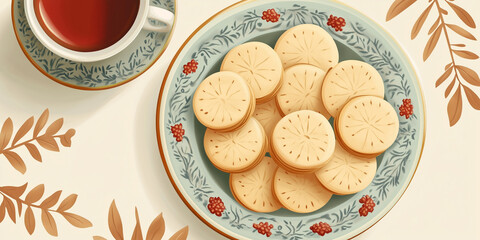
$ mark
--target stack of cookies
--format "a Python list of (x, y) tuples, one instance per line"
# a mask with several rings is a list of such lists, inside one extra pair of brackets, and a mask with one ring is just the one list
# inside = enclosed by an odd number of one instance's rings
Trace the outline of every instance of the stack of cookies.
[[(343, 195), (356, 193), (367, 187), (374, 178), (377, 166), (376, 157), (387, 149), (395, 141), (399, 126), (397, 114), (392, 106), (383, 99), (384, 91), (383, 81), (379, 73), (370, 65), (360, 61), (350, 60), (339, 62), (339, 54), (334, 39), (324, 30), (316, 25), (304, 24), (289, 29), (281, 35), (274, 48), (259, 42), (249, 42), (231, 49), (223, 60), (220, 71), (206, 78), (198, 87), (193, 98), (194, 113), (199, 121), (207, 127), (204, 139), (205, 152), (215, 167), (230, 174), (230, 188), (235, 199), (247, 209), (257, 212), (272, 212), (282, 207), (298, 213), (314, 212), (324, 206), (334, 194)], [(334, 128), (327, 120), (334, 117)], [(267, 151), (271, 157), (266, 156)]]

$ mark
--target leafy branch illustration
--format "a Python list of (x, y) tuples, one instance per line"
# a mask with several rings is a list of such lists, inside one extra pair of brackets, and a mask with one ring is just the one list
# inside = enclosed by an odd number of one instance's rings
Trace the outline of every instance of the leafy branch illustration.
[[(57, 225), (52, 213), (58, 214), (62, 216), (72, 225), (78, 228), (87, 228), (92, 226), (90, 221), (76, 214), (68, 212), (67, 211), (73, 207), (77, 199), (77, 194), (72, 194), (67, 197), (60, 203), (56, 209), (52, 208), (57, 204), (60, 199), (62, 191), (57, 191), (43, 200), (40, 204), (35, 204), (43, 197), (45, 188), (43, 184), (39, 185), (29, 191), (25, 198), (20, 197), (25, 193), (28, 183), (21, 186), (8, 186), (0, 187), (0, 195), (4, 198), (0, 206), (0, 223), (4, 220), (7, 213), (11, 220), (16, 224), (17, 218), (17, 211), (18, 213), (18, 217), (21, 217), (23, 207), (25, 206), (24, 220), (25, 228), (31, 236), (34, 233), (36, 225), (36, 221), (34, 213), (34, 209), (37, 209), (41, 211), (41, 219), (43, 226), (48, 233), (53, 236), (58, 236)], [(16, 202), (17, 207), (14, 206)]]
[[(123, 229), (122, 221), (114, 200), (111, 204), (108, 215), (108, 223), (110, 232), (115, 240), (125, 240)], [(150, 225), (146, 235), (145, 240), (160, 240), (163, 238), (165, 231), (165, 222), (162, 214), (159, 214), (153, 221)], [(131, 239), (134, 240), (144, 240), (142, 232), (140, 220), (137, 208), (135, 208), (136, 225), (133, 232)], [(170, 240), (186, 240), (188, 233), (188, 225), (177, 232), (168, 239)], [(99, 236), (94, 236), (92, 240), (106, 240), (106, 238)]]
[[(446, 22), (444, 16), (448, 15), (448, 11), (440, 5), (440, 0), (428, 0), (429, 4), (416, 21), (411, 32), (411, 38), (413, 39), (417, 36), (431, 12), (434, 8), (438, 14), (435, 21), (431, 26), (428, 32), (430, 36), (423, 53), (423, 60), (426, 61), (436, 47), (442, 33), (445, 38), (448, 48), (451, 60), (445, 67), (443, 74), (436, 80), (435, 87), (439, 87), (450, 78), (450, 82), (446, 88), (444, 96), (446, 98), (451, 95), (454, 88), (456, 89), (448, 102), (447, 109), (450, 125), (451, 126), (455, 125), (461, 117), (463, 105), (462, 89), (467, 100), (474, 109), (480, 110), (480, 98), (471, 88), (471, 86), (480, 87), (480, 79), (477, 73), (470, 68), (463, 65), (460, 65), (456, 62), (458, 57), (469, 60), (475, 60), (480, 57), (476, 54), (463, 48), (467, 46), (463, 43), (452, 43), (449, 34), (453, 32), (464, 38), (474, 41), (478, 40), (463, 27)], [(464, 9), (452, 2), (455, 0), (443, 0), (460, 19), (467, 26), (474, 29), (476, 28), (475, 22), (469, 13)], [(417, 0), (395, 0), (389, 10), (386, 17), (387, 22), (398, 15), (412, 5)]]
[[(35, 144), (32, 143), (36, 142), (41, 147), (47, 150), (59, 152), (59, 146), (56, 139), (59, 139), (61, 144), (65, 147), (71, 147), (71, 139), (75, 134), (75, 129), (70, 129), (63, 134), (56, 135), (62, 127), (63, 123), (63, 118), (59, 118), (49, 125), (43, 134), (39, 135), (40, 133), (47, 123), (49, 115), (49, 111), (47, 108), (41, 115), (34, 126), (34, 117), (28, 118), (18, 130), (15, 135), (10, 143), (12, 137), (13, 133), (13, 121), (9, 118), (5, 121), (0, 132), (0, 155), (4, 156), (16, 170), (23, 174), (26, 172), (26, 166), (24, 160), (14, 150), (20, 147), (24, 146), (33, 158), (39, 162), (42, 162), (42, 158), (39, 150)], [(19, 143), (19, 141), (33, 128), (33, 134), (32, 138)]]

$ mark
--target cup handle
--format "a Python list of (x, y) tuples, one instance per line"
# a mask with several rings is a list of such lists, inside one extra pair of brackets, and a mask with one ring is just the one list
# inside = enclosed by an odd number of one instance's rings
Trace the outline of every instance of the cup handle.
[[(167, 32), (171, 30), (173, 24), (174, 18), (174, 14), (168, 10), (156, 7), (150, 6), (148, 12), (147, 19), (144, 24), (143, 29), (151, 31), (160, 32)], [(152, 24), (147, 20), (150, 19), (158, 21), (159, 21), (165, 24), (167, 26), (157, 26)]]

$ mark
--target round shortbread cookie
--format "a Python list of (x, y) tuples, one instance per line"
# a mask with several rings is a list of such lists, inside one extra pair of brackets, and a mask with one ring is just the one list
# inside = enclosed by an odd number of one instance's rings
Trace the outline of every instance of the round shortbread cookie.
[(291, 28), (282, 34), (279, 38), (274, 48), (280, 58), (285, 69), (298, 64), (308, 64), (316, 66), (325, 71), (326, 71), (337, 64), (339, 60), (339, 54), (335, 42), (328, 32), (318, 26), (311, 24), (303, 24)]
[(388, 102), (381, 98), (372, 96), (361, 96), (350, 100), (343, 108), (339, 114), (335, 124), (336, 128), (337, 136), (341, 144), (353, 153), (357, 155), (372, 156), (378, 155), (382, 153), (393, 144), (397, 136), (399, 129), (399, 121), (395, 109)]
[(288, 169), (293, 169), (299, 172), (305, 172), (314, 171), (325, 165), (333, 153), (335, 145), (335, 138), (333, 129), (326, 118), (319, 113), (309, 110), (301, 110), (287, 115), (278, 122), (273, 132), (271, 142), (271, 148), (275, 156), (275, 160), (280, 162), (279, 165), (286, 165)]
[(299, 213), (307, 213), (315, 211), (321, 208), (329, 201), (333, 194), (329, 191), (319, 182), (314, 173), (302, 174), (298, 174), (290, 172), (281, 168), (278, 168), (275, 175), (274, 182), (274, 192), (277, 198), (286, 209)]
[(346, 103), (351, 99), (358, 96), (375, 96), (383, 98), (384, 94), (384, 86), (382, 78), (376, 69), (367, 63), (355, 60), (348, 60), (339, 63), (328, 72), (323, 83), (322, 92), (322, 97), (324, 105), (328, 112), (335, 118)]
[(321, 95), (322, 94), (321, 90), (325, 75), (324, 71), (317, 67), (310, 65), (301, 64), (293, 66), (285, 70), (283, 83), (276, 97), (277, 103), (283, 115), (286, 115), (293, 112), (301, 110), (312, 110), (320, 113), (329, 119), (330, 115), (323, 105), (323, 101)]
[(276, 53), (271, 47), (264, 43), (258, 42), (248, 42), (233, 48), (228, 52), (223, 61), (221, 67), (221, 71), (229, 71), (237, 73), (245, 79), (250, 85), (253, 90), (257, 103), (263, 103), (271, 100), (280, 87), (283, 72), (283, 68), (280, 59)]
[[(247, 110), (247, 114), (245, 115), (244, 119), (237, 124), (229, 128), (223, 129), (217, 131), (226, 132), (231, 132), (236, 130), (243, 126), (246, 122), (250, 119), (254, 112), (256, 107), (255, 99), (252, 91), (250, 91), (251, 98), (250, 102), (252, 103), (250, 106), (249, 110)], [(251, 88), (249, 89), (251, 90)]]
[(343, 195), (351, 194), (359, 192), (368, 186), (375, 176), (377, 164), (376, 158), (363, 158), (350, 153), (337, 143), (334, 153), (330, 161), (323, 167), (315, 172), (316, 176), (323, 186), (336, 194)]
[(273, 182), (276, 169), (278, 168), (274, 161), (269, 157), (265, 156), (257, 166), (245, 172), (230, 174), (230, 187), (235, 198), (238, 202), (248, 209), (257, 212), (272, 212), (281, 208), (282, 206), (273, 193)]
[(244, 123), (249, 114), (253, 113), (252, 109), (252, 104), (256, 104), (252, 100), (252, 92), (247, 84), (240, 75), (232, 72), (219, 72), (211, 75), (204, 80), (198, 87), (193, 97), (193, 110), (198, 120), (205, 126), (212, 129), (221, 131), (222, 130), (235, 128)]
[(224, 172), (235, 173), (246, 171), (256, 166), (261, 160), (265, 154), (267, 144), (265, 132), (259, 122), (253, 118), (250, 118), (244, 126), (232, 132), (220, 132), (210, 129), (206, 130), (204, 138), (204, 147), (207, 155), (213, 165)]
[(282, 117), (278, 109), (274, 99), (271, 100), (267, 102), (256, 106), (255, 111), (253, 114), (253, 117), (258, 120), (263, 127), (269, 139), (271, 138), (273, 131), (273, 130), (278, 122)]

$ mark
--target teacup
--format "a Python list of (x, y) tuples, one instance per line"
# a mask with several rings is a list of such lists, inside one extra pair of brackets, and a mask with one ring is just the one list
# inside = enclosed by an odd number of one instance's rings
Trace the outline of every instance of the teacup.
[[(52, 52), (64, 58), (80, 62), (91, 62), (103, 60), (117, 54), (130, 45), (142, 29), (158, 32), (167, 32), (171, 30), (174, 19), (174, 14), (167, 10), (149, 5), (149, 0), (25, 0), (25, 11), (27, 19), (32, 31), (40, 42)], [(162, 25), (153, 24), (148, 19), (163, 23)]]

